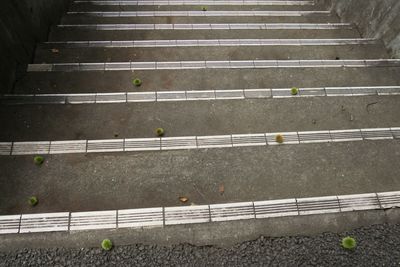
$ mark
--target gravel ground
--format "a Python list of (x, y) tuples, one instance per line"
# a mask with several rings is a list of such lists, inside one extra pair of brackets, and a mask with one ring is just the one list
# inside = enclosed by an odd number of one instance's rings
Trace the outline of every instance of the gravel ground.
[[(8, 253), (0, 253), (0, 266), (311, 266), (400, 266), (400, 224), (394, 225), (383, 224), (357, 229), (349, 232), (338, 234), (326, 233), (312, 237), (293, 237), (271, 238), (261, 237), (257, 240), (241, 243), (229, 248), (220, 248), (212, 246), (206, 246), (198, 247), (187, 244), (178, 245), (170, 247), (141, 245), (123, 246), (116, 247), (107, 252), (98, 248), (86, 249), (66, 249), (62, 248), (29, 250), (25, 249)], [(345, 250), (340, 246), (341, 238), (350, 235), (357, 239), (358, 247), (352, 251)]]

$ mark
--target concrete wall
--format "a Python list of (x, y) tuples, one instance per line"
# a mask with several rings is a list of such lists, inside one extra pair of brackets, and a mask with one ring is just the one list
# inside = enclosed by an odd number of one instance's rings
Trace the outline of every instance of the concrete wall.
[(382, 39), (391, 55), (396, 58), (400, 58), (400, 0), (333, 0), (329, 1), (323, 0), (319, 0), (319, 2), (325, 3), (330, 6), (332, 10), (336, 12), (341, 17), (344, 22), (351, 22), (357, 25), (363, 37)]
[(16, 70), (19, 66), (22, 71), (25, 65), (32, 61), (35, 47), (37, 42), (46, 40), (51, 25), (57, 23), (66, 9), (69, 1), (70, 0), (3, 0), (1, 4), (0, 13), (0, 93), (10, 92), (17, 76)]

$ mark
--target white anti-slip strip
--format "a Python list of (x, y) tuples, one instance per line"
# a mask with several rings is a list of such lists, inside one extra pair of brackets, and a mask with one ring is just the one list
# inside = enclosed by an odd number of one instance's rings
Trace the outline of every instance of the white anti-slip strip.
[[(377, 128), (338, 130), (315, 131), (289, 132), (247, 134), (214, 135), (212, 136), (192, 136), (149, 138), (103, 139), (105, 140), (85, 140), (51, 141), (13, 142), (0, 142), (0, 155), (8, 156), (11, 155), (36, 155), (80, 153), (115, 152), (146, 151), (180, 150), (210, 148), (227, 148), (247, 146), (262, 146), (294, 144), (323, 143), (353, 141), (386, 140), (400, 139), (400, 127), (393, 127), (389, 128)], [(277, 143), (277, 135), (282, 140)]]
[(196, 69), (254, 69), (277, 68), (334, 68), (349, 67), (354, 68), (377, 67), (400, 67), (400, 59), (354, 59), (352, 60), (241, 60), (219, 61), (193, 61), (147, 62), (123, 62), (101, 63), (66, 63), (44, 64), (28, 64), (27, 72), (67, 72), (90, 71), (122, 71), (145, 70), (173, 70)]
[(167, 17), (174, 16), (185, 17), (223, 17), (232, 16), (236, 17), (240, 16), (253, 17), (259, 16), (280, 17), (295, 17), (313, 15), (329, 15), (332, 13), (329, 11), (129, 11), (109, 12), (88, 11), (84, 12), (67, 12), (68, 15), (80, 15), (100, 17)]
[(162, 6), (169, 5), (173, 6), (182, 5), (204, 5), (211, 6), (218, 5), (231, 6), (235, 5), (240, 6), (279, 6), (295, 6), (314, 5), (314, 1), (287, 1), (265, 0), (227, 0), (229, 1), (221, 0), (153, 0), (138, 0), (122, 1), (86, 0), (77, 0), (73, 2), (76, 4), (87, 4), (103, 6), (103, 5), (108, 6)]
[(310, 88), (298, 88), (297, 94), (293, 96), (291, 88), (286, 88), (272, 89), (268, 88), (264, 89), (234, 89), (216, 90), (164, 91), (142, 92), (126, 92), (104, 93), (64, 94), (50, 94), (0, 95), (0, 104), (7, 105), (42, 104), (93, 104), (116, 103), (153, 102), (180, 101), (215, 100), (233, 100), (248, 99), (281, 98), (311, 97), (334, 96), (356, 96), (377, 95), (381, 96), (400, 95), (400, 86), (370, 86), (366, 87), (332, 87)]
[(346, 23), (218, 23), (216, 24), (72, 24), (68, 25), (68, 24), (57, 25), (57, 27), (62, 28), (89, 30), (106, 31), (113, 30), (111, 31), (140, 30), (326, 30), (349, 29), (353, 29), (352, 24)]
[(286, 199), (234, 203), (170, 207), (144, 208), (138, 209), (83, 212), (70, 212), (35, 214), (10, 215), (0, 216), (0, 234), (34, 233), (47, 232), (70, 232), (86, 230), (133, 228), (167, 227), (171, 225), (181, 225), (199, 223), (206, 223), (252, 219), (263, 219), (267, 218), (324, 214), (374, 210), (382, 210), (400, 207), (400, 191), (388, 192), (330, 196)]
[(349, 45), (363, 45), (376, 44), (378, 39), (350, 38), (347, 39), (209, 39), (187, 40), (144, 40), (122, 41), (72, 41), (50, 42), (45, 42), (45, 46), (55, 46), (65, 48), (91, 48), (95, 47), (108, 48), (139, 48), (176, 47), (215, 47), (238, 46), (326, 46)]

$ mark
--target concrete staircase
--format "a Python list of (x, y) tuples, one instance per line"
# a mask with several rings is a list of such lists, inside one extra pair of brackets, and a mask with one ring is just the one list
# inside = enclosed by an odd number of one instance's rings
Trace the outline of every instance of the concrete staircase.
[[(370, 193), (400, 190), (399, 168), (400, 164), (400, 115), (400, 60), (390, 60), (380, 40), (363, 39), (353, 24), (341, 23), (338, 17), (312, 1), (273, 1), (269, 0), (209, 1), (179, 0), (97, 1), (73, 1), (60, 25), (54, 26), (47, 43), (38, 44), (34, 61), (24, 78), (18, 82), (13, 94), (1, 96), (0, 167), (0, 214), (6, 214), (91, 211), (239, 202)], [(43, 154), (47, 161), (40, 167), (33, 166), (32, 155)], [(41, 203), (33, 209), (26, 205), (26, 198), (36, 194)], [(154, 132), (157, 127), (165, 128), (165, 138), (158, 138)], [(280, 133), (284, 142), (278, 146), (274, 137)], [(143, 84), (136, 88), (131, 81), (137, 77)], [(185, 205), (179, 202), (180, 195), (189, 199)], [(299, 88), (298, 94), (292, 94), (291, 87)]]

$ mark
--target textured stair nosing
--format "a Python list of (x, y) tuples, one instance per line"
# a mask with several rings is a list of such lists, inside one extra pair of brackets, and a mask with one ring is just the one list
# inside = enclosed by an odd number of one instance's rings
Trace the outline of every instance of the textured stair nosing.
[(216, 39), (182, 40), (145, 40), (123, 41), (76, 41), (54, 42), (47, 42), (43, 45), (55, 47), (54, 46), (65, 48), (91, 48), (95, 47), (114, 48), (141, 48), (184, 47), (215, 47), (238, 46), (326, 46), (349, 45), (363, 45), (376, 44), (378, 40), (369, 38), (349, 38), (347, 39)]
[(97, 93), (75, 94), (34, 94), (30, 95), (18, 94), (12, 94), (0, 95), (0, 104), (5, 105), (64, 104), (96, 104), (119, 103), (161, 102), (211, 100), (232, 100), (278, 98), (314, 97), (337, 96), (347, 97), (352, 96), (366, 96), (370, 95), (387, 96), (391, 96), (400, 95), (400, 86), (371, 86), (369, 87), (331, 87), (309, 88), (298, 88), (297, 94), (293, 95), (291, 88), (282, 88), (276, 89), (272, 88), (258, 89), (203, 90), (199, 91), (194, 90), (188, 91), (164, 91), (142, 92)]
[(229, 17), (233, 16), (236, 17), (238, 16), (245, 17), (243, 16), (250, 17), (266, 16), (271, 17), (296, 17), (312, 15), (329, 15), (332, 13), (329, 11), (119, 11), (115, 12), (109, 11), (104, 12), (100, 11), (87, 11), (77, 12), (67, 12), (67, 15), (78, 15), (100, 17), (119, 17), (117, 18), (126, 17), (188, 17)]
[(371, 193), (362, 194), (283, 199), (262, 201), (229, 203), (194, 206), (144, 208), (125, 210), (119, 210), (84, 212), (44, 213), (40, 214), (0, 215), (0, 234), (16, 234), (54, 232), (72, 232), (88, 230), (128, 228), (169, 227), (169, 225), (184, 225), (196, 223), (202, 223), (223, 222), (243, 220), (258, 220), (268, 218), (296, 216), (318, 215), (358, 211), (381, 210), (400, 207), (400, 191)]
[(354, 29), (352, 24), (348, 23), (214, 23), (208, 24), (61, 24), (56, 26), (59, 28), (64, 28), (88, 30), (104, 31), (149, 30), (325, 30)]
[(182, 5), (205, 5), (210, 6), (219, 5), (230, 6), (234, 5), (241, 6), (290, 6), (297, 6), (314, 5), (314, 1), (284, 1), (262, 0), (231, 0), (227, 1), (221, 0), (217, 1), (213, 0), (159, 0), (149, 1), (145, 0), (115, 1), (103, 1), (105, 0), (97, 1), (77, 0), (73, 2), (76, 4), (87, 4), (103, 6), (162, 6), (169, 5), (173, 6)]
[[(344, 130), (331, 130), (313, 131), (264, 133), (203, 136), (183, 136), (177, 137), (143, 138), (110, 139), (100, 140), (79, 140), (57, 141), (9, 142), (0, 142), (0, 155), (4, 156), (17, 155), (36, 155), (78, 153), (120, 152), (139, 151), (153, 151), (184, 149), (221, 148), (228, 148), (246, 146), (287, 145), (319, 143), (379, 140), (396, 140), (400, 139), (400, 127), (392, 127), (390, 128), (350, 129)], [(279, 134), (281, 141), (276, 141)]]
[(176, 70), (199, 69), (256, 69), (279, 68), (340, 68), (344, 67), (355, 68), (382, 67), (400, 67), (400, 59), (355, 59), (351, 60), (237, 60), (215, 61), (178, 61), (158, 62), (154, 61), (144, 62), (123, 62), (101, 63), (66, 63), (44, 64), (28, 64), (27, 72), (65, 72), (88, 71), (123, 71), (146, 70)]

